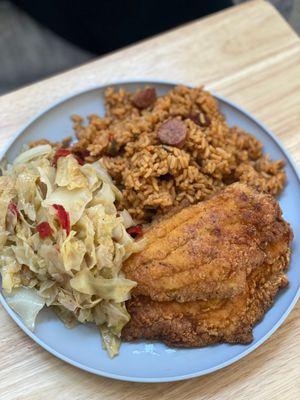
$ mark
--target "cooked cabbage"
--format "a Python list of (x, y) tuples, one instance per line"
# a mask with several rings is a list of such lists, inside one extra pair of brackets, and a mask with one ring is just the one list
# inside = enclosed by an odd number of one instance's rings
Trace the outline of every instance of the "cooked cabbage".
[(16, 193), (15, 183), (14, 179), (11, 178), (7, 176), (1, 176), (0, 179), (0, 231), (1, 231), (5, 230), (6, 224), (6, 217), (8, 213), (8, 207), (12, 199), (15, 197)]
[(21, 266), (15, 259), (13, 256), (6, 255), (2, 254), (0, 260), (0, 267), (2, 279), (2, 286), (3, 290), (7, 293), (12, 293), (13, 289), (17, 288), (21, 286), (21, 278), (20, 274)]
[(56, 171), (54, 167), (50, 164), (48, 160), (46, 158), (46, 160), (36, 167), (39, 174), (39, 180), (44, 184), (46, 188), (45, 195), (49, 197), (53, 190), (55, 182), (56, 175)]
[(34, 204), (36, 202), (41, 203), (37, 197), (36, 188), (36, 181), (39, 175), (25, 169), (19, 173), (16, 179), (16, 184), (17, 196), (18, 200), (17, 205), (19, 210), (23, 210), (25, 214), (31, 221), (35, 221), (36, 217), (36, 209), (39, 208), (39, 204)]
[(45, 207), (50, 207), (54, 204), (62, 205), (64, 208), (70, 215), (71, 225), (75, 224), (80, 218), (83, 214), (84, 211), (87, 204), (92, 200), (93, 196), (89, 189), (85, 188), (69, 190), (66, 188), (59, 187), (51, 193), (49, 197), (44, 200), (42, 205)]
[(142, 251), (143, 240), (135, 241), (125, 230), (134, 224), (128, 212), (120, 207), (121, 194), (100, 162), (90, 164), (80, 165), (75, 157), (66, 151), (61, 152), (59, 157), (51, 145), (42, 145), (25, 151), (19, 155), (13, 163), (2, 167), (3, 174), (0, 178), (0, 271), (2, 278), (2, 287), (9, 304), (21, 317), (29, 328), (33, 330), (35, 318), (44, 305), (51, 307), (68, 327), (72, 327), (77, 322), (83, 323), (92, 322), (98, 326), (101, 333), (104, 346), (111, 357), (117, 354), (120, 344), (121, 331), (130, 318), (125, 306), (125, 301), (129, 299), (131, 290), (137, 283), (125, 278), (120, 271), (123, 262), (134, 252)]
[(61, 253), (63, 261), (64, 266), (66, 271), (77, 270), (75, 271), (80, 271), (82, 262), (86, 252), (86, 248), (83, 241), (75, 237), (76, 233), (75, 231), (71, 231), (71, 232), (62, 244), (61, 247)]
[(102, 343), (103, 349), (105, 349), (108, 353), (111, 358), (118, 354), (121, 341), (121, 340), (118, 336), (114, 335), (112, 331), (108, 328), (106, 324), (104, 324), (99, 327), (102, 338)]
[(123, 221), (124, 226), (126, 229), (134, 225), (134, 222), (128, 211), (125, 209), (119, 213)]
[(36, 318), (39, 312), (44, 306), (46, 302), (37, 294), (36, 290), (24, 287), (17, 289), (12, 295), (6, 297), (7, 302), (12, 309), (21, 317), (25, 325), (32, 331), (34, 330)]
[(86, 269), (79, 272), (70, 281), (71, 287), (79, 292), (93, 296), (96, 295), (103, 299), (108, 300), (112, 300), (118, 303), (124, 302), (129, 299), (130, 295), (130, 290), (137, 285), (136, 283), (130, 280), (126, 279), (122, 277), (116, 277), (111, 279), (107, 279), (100, 276), (96, 278), (93, 273)]
[(42, 158), (42, 157), (50, 154), (53, 150), (51, 146), (47, 144), (45, 145), (40, 145), (32, 148), (23, 152), (14, 160), (13, 165), (15, 166), (18, 164), (25, 164), (32, 160), (33, 159), (38, 158)]
[(77, 161), (72, 155), (65, 157), (60, 157), (57, 162), (57, 170), (56, 175), (55, 182), (58, 186), (67, 187), (67, 189), (71, 190), (80, 188), (84, 188), (88, 187), (88, 179), (81, 170), (80, 166)]

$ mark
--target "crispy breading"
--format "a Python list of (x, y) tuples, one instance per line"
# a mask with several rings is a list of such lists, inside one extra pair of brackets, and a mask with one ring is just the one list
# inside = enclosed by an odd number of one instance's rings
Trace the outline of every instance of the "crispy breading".
[(171, 346), (182, 347), (197, 347), (221, 342), (236, 343), (248, 343), (253, 339), (252, 332), (253, 326), (260, 320), (271, 305), (279, 289), (287, 285), (288, 281), (284, 271), (288, 265), (289, 251), (284, 256), (278, 257), (273, 264), (266, 263), (258, 269), (254, 270), (247, 280), (246, 287), (244, 292), (230, 299), (214, 299), (206, 301), (199, 301), (180, 303), (174, 301), (160, 302), (154, 301), (145, 296), (139, 296), (127, 302), (127, 307), (132, 319), (124, 328), (122, 336), (125, 341), (131, 341), (139, 339), (160, 340)]
[(179, 302), (213, 299), (223, 299), (230, 298), (246, 290), (247, 277), (256, 269), (287, 253), (291, 236), (290, 226), (282, 219), (280, 207), (275, 199), (269, 195), (259, 193), (243, 184), (236, 183), (230, 186), (207, 201), (183, 209), (177, 213), (156, 223), (145, 232), (146, 246), (142, 252), (131, 256), (123, 266), (123, 270), (127, 278), (134, 280), (139, 284), (133, 291), (133, 296), (143, 295), (157, 301), (170, 301), (175, 300)]

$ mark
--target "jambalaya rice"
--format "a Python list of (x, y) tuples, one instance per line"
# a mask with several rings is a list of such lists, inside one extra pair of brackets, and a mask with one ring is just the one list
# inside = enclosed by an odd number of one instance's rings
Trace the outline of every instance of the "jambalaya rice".
[[(276, 195), (282, 190), (285, 180), (284, 164), (282, 160), (271, 161), (268, 156), (263, 154), (261, 141), (237, 127), (229, 127), (219, 110), (217, 101), (201, 87), (195, 88), (177, 86), (162, 97), (158, 97), (148, 108), (140, 109), (134, 105), (134, 94), (127, 92), (123, 89), (116, 90), (112, 88), (107, 89), (105, 96), (106, 116), (90, 115), (86, 125), (80, 116), (73, 116), (74, 127), (78, 140), (72, 147), (72, 151), (87, 161), (101, 160), (117, 184), (122, 189), (127, 209), (137, 220), (148, 221), (156, 214), (163, 214), (175, 206), (202, 201), (225, 186), (237, 181), (244, 182), (262, 191)], [(186, 137), (182, 147), (173, 147), (160, 142), (157, 132), (163, 122), (175, 118), (181, 120), (185, 126)]]

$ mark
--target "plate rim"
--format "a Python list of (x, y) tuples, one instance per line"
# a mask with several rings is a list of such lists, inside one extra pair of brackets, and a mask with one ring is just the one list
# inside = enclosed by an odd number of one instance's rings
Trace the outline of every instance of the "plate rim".
[[(158, 377), (138, 377), (121, 375), (89, 367), (67, 357), (50, 346), (42, 340), (33, 332), (28, 329), (15, 313), (8, 305), (0, 289), (0, 302), (8, 314), (21, 329), (33, 340), (39, 345), (51, 354), (63, 361), (73, 366), (96, 375), (118, 380), (132, 382), (151, 383), (181, 381), (206, 375), (224, 368), (236, 362), (252, 352), (260, 346), (280, 327), (292, 310), (300, 297), (300, 284), (293, 299), (285, 311), (277, 322), (268, 332), (249, 348), (237, 355), (222, 363), (210, 368), (197, 372), (181, 375), (157, 378)], [(95, 90), (100, 90), (109, 86), (121, 86), (125, 84), (134, 84), (147, 85), (147, 84), (172, 86), (181, 85), (191, 87), (195, 87), (198, 85), (185, 84), (180, 82), (150, 79), (138, 79), (126, 80), (122, 80), (114, 81), (99, 85), (93, 85), (62, 97), (57, 100), (37, 113), (18, 129), (3, 145), (0, 150), (0, 161), (2, 159), (18, 137), (33, 123), (44, 115), (63, 103), (73, 98)], [(211, 91), (213, 97), (227, 104), (241, 113), (251, 120), (263, 130), (281, 150), (288, 161), (300, 186), (300, 175), (299, 168), (285, 147), (272, 131), (269, 130), (265, 125), (249, 112), (235, 103), (223, 96)]]

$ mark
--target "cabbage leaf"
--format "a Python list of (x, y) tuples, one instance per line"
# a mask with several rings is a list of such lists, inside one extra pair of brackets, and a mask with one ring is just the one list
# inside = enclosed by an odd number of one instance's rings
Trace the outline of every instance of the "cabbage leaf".
[(6, 297), (6, 300), (9, 306), (19, 315), (26, 326), (32, 331), (34, 330), (36, 318), (39, 312), (45, 305), (45, 300), (41, 298), (38, 294), (36, 290), (24, 287), (21, 287), (13, 292), (12, 295)]
[(7, 213), (8, 206), (10, 202), (14, 197), (17, 193), (15, 187), (14, 180), (7, 176), (0, 176), (0, 230), (5, 230), (6, 217)]
[(93, 273), (86, 269), (78, 272), (70, 281), (71, 287), (79, 292), (91, 295), (96, 295), (103, 299), (108, 300), (112, 300), (116, 302), (122, 302), (128, 300), (130, 297), (130, 292), (132, 288), (136, 286), (136, 283), (128, 279), (121, 277), (117, 277), (110, 279), (106, 279), (102, 277), (94, 277)]
[(65, 157), (60, 157), (57, 162), (57, 170), (56, 175), (55, 182), (58, 186), (65, 187), (70, 190), (81, 188), (88, 188), (88, 180), (86, 176), (81, 172), (81, 168), (76, 159), (72, 155)]
[(99, 326), (100, 333), (102, 338), (102, 343), (103, 349), (105, 349), (108, 353), (110, 357), (111, 358), (112, 358), (118, 354), (121, 342), (121, 339), (112, 333), (111, 329), (109, 328), (104, 324), (105, 325)]
[(85, 188), (69, 190), (63, 187), (59, 187), (54, 191), (44, 200), (42, 205), (46, 207), (52, 206), (54, 204), (62, 205), (65, 209), (70, 215), (71, 226), (79, 220), (83, 213), (86, 206), (92, 199), (92, 194), (89, 190)]
[(64, 265), (66, 271), (74, 270), (79, 271), (82, 262), (86, 252), (86, 248), (83, 241), (76, 238), (75, 236), (76, 232), (72, 230), (71, 232), (63, 243), (61, 247), (61, 253)]
[(54, 152), (53, 151), (52, 147), (48, 144), (44, 145), (40, 145), (32, 148), (23, 152), (17, 157), (15, 159), (13, 163), (13, 167), (19, 164), (29, 163), (28, 162), (38, 157), (45, 156), (50, 154)]

